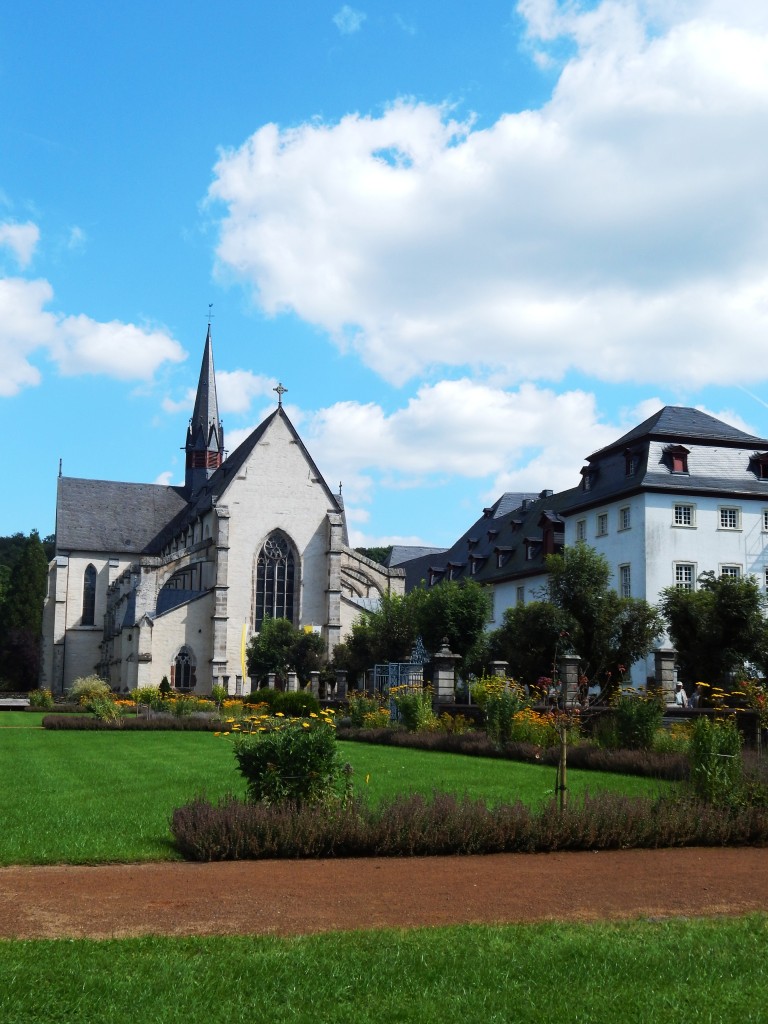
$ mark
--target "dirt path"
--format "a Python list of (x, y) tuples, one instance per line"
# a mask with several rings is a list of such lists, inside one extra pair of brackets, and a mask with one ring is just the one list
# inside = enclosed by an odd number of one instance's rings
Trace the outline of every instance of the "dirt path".
[(123, 937), (147, 934), (184, 935), (262, 934), (291, 935), (338, 930), (476, 923), (505, 923), (550, 920), (580, 921), (713, 915), (768, 911), (768, 849), (696, 849), (438, 858), (244, 862), (216, 864), (156, 864), (85, 867), (0, 868), (0, 938)]

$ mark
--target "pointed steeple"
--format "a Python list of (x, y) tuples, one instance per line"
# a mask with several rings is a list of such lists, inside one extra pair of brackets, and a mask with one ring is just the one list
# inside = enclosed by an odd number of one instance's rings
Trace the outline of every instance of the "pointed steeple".
[(197, 493), (224, 460), (224, 435), (218, 412), (210, 323), (209, 322), (193, 413), (188, 429), (185, 447), (186, 455), (186, 466), (185, 485), (190, 497)]

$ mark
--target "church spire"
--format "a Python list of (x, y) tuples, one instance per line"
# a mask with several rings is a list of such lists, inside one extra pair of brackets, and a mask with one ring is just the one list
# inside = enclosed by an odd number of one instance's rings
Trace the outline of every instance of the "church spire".
[(218, 413), (211, 333), (211, 326), (209, 322), (193, 413), (189, 424), (185, 446), (186, 456), (186, 466), (185, 485), (190, 497), (200, 490), (207, 480), (222, 463), (224, 456), (224, 441), (223, 430)]

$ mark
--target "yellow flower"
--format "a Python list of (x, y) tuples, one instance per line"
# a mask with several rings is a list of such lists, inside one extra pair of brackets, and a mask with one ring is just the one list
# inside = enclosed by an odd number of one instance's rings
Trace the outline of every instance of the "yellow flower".
[(310, 728), (310, 723), (306, 722), (303, 722), (301, 723), (303, 728)]
[(275, 717), (285, 717), (283, 712), (277, 712), (276, 714), (275, 712)]

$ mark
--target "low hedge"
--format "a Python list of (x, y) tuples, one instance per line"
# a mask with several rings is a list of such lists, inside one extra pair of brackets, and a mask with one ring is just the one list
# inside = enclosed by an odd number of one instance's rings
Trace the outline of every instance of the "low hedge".
[(281, 691), (264, 687), (245, 695), (242, 699), (244, 704), (255, 704), (262, 703), (266, 704), (272, 714), (280, 712), (287, 716), (296, 717), (304, 717), (313, 712), (317, 714), (320, 710), (320, 704), (317, 698), (310, 692), (305, 690), (297, 691)]
[(160, 731), (219, 731), (223, 724), (218, 720), (206, 717), (178, 717), (170, 714), (158, 713), (150, 717), (123, 717), (116, 721), (102, 721), (91, 715), (84, 715), (81, 708), (81, 715), (63, 715), (51, 714), (44, 717), (42, 723), (43, 728), (54, 730)]
[(201, 797), (173, 812), (171, 828), (177, 848), (186, 859), (205, 861), (255, 859), (451, 855), (693, 846), (764, 845), (768, 840), (768, 811), (759, 807), (718, 808), (698, 802), (668, 798), (632, 798), (615, 794), (588, 796), (561, 812), (553, 801), (535, 812), (520, 802), (489, 807), (479, 800), (435, 792), (431, 799), (420, 795), (399, 796), (375, 808), (354, 799), (345, 805), (267, 805), (242, 802), (231, 797), (216, 806)]
[[(554, 766), (558, 764), (560, 752), (558, 747), (543, 748), (530, 743), (510, 742), (499, 745), (490, 740), (484, 732), (472, 731), (458, 734), (439, 731), (415, 732), (390, 728), (360, 729), (340, 726), (337, 731), (337, 739), (361, 742), (519, 761)], [(684, 755), (633, 750), (614, 750), (601, 748), (587, 742), (569, 745), (567, 757), (569, 767), (611, 772), (676, 781), (686, 780), (689, 776), (689, 761)]]

